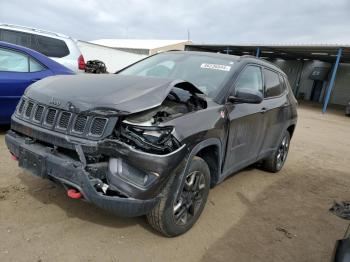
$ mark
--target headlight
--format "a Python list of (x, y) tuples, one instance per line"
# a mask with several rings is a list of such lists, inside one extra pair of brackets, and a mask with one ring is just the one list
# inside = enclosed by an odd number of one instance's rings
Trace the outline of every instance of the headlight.
[(174, 128), (170, 126), (163, 127), (155, 126), (144, 126), (134, 125), (122, 123), (120, 133), (121, 138), (127, 143), (132, 145), (137, 148), (147, 152), (153, 153), (164, 154), (171, 152), (176, 149), (181, 145), (175, 138), (172, 134)]
[(170, 135), (173, 129), (173, 127), (160, 128), (158, 127), (148, 127), (130, 126), (130, 124), (127, 128), (132, 130), (140, 134), (142, 134), (142, 136), (148, 140), (153, 143), (158, 143), (162, 141), (162, 140)]

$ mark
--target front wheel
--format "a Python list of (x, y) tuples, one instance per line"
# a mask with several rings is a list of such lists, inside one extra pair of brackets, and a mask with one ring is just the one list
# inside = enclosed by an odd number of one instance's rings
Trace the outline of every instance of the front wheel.
[(207, 164), (201, 157), (194, 157), (191, 162), (188, 170), (185, 174), (172, 178), (165, 187), (162, 193), (162, 197), (158, 204), (154, 208), (147, 216), (148, 221), (152, 227), (164, 235), (169, 237), (173, 237), (184, 233), (190, 229), (198, 219), (203, 210), (206, 203), (209, 192), (210, 184), (210, 172)]
[(285, 131), (285, 132), (281, 141), (276, 151), (269, 157), (263, 161), (263, 168), (268, 171), (271, 172), (277, 172), (281, 170), (287, 158), (290, 142), (290, 135), (288, 131)]

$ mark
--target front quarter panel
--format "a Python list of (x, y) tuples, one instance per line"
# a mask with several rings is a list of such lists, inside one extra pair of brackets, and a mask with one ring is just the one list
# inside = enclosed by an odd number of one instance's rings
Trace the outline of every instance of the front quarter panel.
[(165, 123), (164, 125), (174, 126), (174, 135), (182, 144), (186, 144), (189, 150), (190, 150), (199, 143), (205, 140), (212, 138), (216, 138), (220, 140), (223, 149), (224, 142), (227, 132), (227, 114), (224, 106), (217, 104), (213, 102), (209, 102), (207, 108), (202, 110), (190, 113), (177, 118)]

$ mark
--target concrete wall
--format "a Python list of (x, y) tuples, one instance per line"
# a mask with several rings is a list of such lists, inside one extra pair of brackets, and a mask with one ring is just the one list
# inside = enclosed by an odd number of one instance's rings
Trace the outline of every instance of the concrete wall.
[(140, 60), (147, 56), (145, 55), (135, 54), (122, 51), (107, 47), (86, 42), (82, 41), (78, 41), (78, 46), (82, 53), (84, 57), (85, 61), (92, 60), (101, 60), (106, 64), (108, 72), (113, 73), (135, 62)]

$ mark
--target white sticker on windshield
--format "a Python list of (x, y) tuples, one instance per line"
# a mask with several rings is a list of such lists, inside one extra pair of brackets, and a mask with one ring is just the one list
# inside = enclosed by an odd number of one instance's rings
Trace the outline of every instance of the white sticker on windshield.
[(231, 66), (222, 65), (218, 64), (214, 64), (202, 63), (201, 66), (201, 68), (203, 68), (215, 70), (230, 71), (231, 67)]

